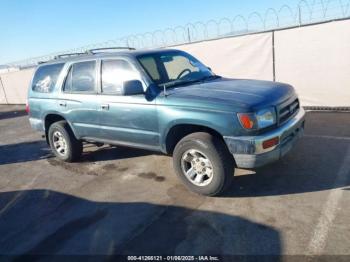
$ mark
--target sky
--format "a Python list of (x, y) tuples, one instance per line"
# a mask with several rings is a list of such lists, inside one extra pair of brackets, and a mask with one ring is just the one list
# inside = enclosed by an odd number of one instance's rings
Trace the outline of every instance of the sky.
[(117, 39), (128, 35), (187, 24), (188, 22), (205, 21), (227, 17), (232, 18), (237, 15), (241, 14), (245, 16), (255, 11), (264, 13), (269, 7), (280, 8), (284, 3), (295, 7), (300, 0), (248, 0), (244, 1), (228, 0), (83, 0), (0, 0), (0, 64), (65, 50), (90, 44), (102, 42), (112, 39)]

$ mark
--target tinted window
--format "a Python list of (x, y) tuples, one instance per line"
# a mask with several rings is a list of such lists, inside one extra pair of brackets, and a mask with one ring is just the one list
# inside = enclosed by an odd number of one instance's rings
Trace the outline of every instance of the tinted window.
[(64, 89), (65, 92), (94, 92), (95, 90), (96, 65), (96, 61), (90, 61), (86, 62), (82, 62), (73, 64), (69, 71), (68, 75), (65, 82)]
[(154, 57), (149, 56), (149, 57), (146, 56), (139, 59), (140, 63), (144, 66), (142, 67), (146, 68), (148, 73), (150, 74), (151, 78), (157, 81), (158, 80), (160, 80), (160, 75), (158, 71), (157, 65)]
[(160, 59), (163, 64), (168, 75), (168, 77), (170, 81), (175, 80), (182, 76), (184, 76), (191, 73), (200, 71), (198, 70), (200, 69), (191, 64), (192, 63), (187, 57), (179, 55), (171, 56), (163, 55), (165, 56), (160, 56)]
[(54, 88), (57, 81), (59, 75), (64, 65), (65, 64), (54, 64), (52, 65), (42, 66), (38, 68), (33, 79), (33, 83), (32, 87), (33, 91), (40, 92), (49, 93), (47, 92), (52, 92)]
[(123, 83), (125, 81), (131, 80), (135, 80), (140, 79), (138, 71), (134, 70), (130, 63), (121, 59), (116, 60), (110, 60), (102, 61), (102, 72), (101, 76), (102, 86), (102, 92), (109, 94), (120, 94), (122, 89)]
[(155, 83), (159, 85), (168, 85), (184, 83), (188, 83), (198, 81), (209, 78), (215, 76), (208, 68), (192, 56), (184, 52), (178, 51), (168, 51), (166, 52), (159, 52), (152, 54), (148, 54), (139, 56), (138, 59), (140, 63)]

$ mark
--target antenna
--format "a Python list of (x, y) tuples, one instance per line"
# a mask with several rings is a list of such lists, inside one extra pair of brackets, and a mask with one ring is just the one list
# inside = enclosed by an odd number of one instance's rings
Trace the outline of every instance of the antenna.
[(166, 98), (167, 95), (166, 90), (166, 84), (164, 84), (163, 87), (163, 94)]

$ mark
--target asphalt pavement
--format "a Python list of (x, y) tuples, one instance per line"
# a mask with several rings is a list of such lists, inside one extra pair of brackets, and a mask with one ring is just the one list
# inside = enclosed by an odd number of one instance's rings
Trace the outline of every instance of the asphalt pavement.
[(332, 112), (308, 112), (305, 135), (291, 152), (280, 161), (256, 170), (236, 170), (234, 183), (224, 196), (211, 198), (200, 196), (188, 191), (175, 176), (170, 156), (142, 150), (119, 147), (85, 145), (83, 158), (77, 163), (63, 163), (53, 157), (44, 139), (30, 128), (23, 106), (0, 106), (0, 254), (89, 254), (111, 255), (115, 254), (152, 255), (201, 255), (206, 254), (245, 255), (350, 255), (350, 113)]

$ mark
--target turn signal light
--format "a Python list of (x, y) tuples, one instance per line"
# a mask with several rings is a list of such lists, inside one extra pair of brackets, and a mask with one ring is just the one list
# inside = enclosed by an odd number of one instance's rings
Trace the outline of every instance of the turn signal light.
[(265, 149), (270, 148), (279, 144), (279, 137), (274, 137), (274, 138), (264, 141), (262, 145), (263, 149)]
[(244, 114), (244, 113), (242, 114), (238, 114), (240, 121), (243, 127), (247, 129), (252, 129), (254, 126), (254, 122), (251, 118), (249, 114)]

